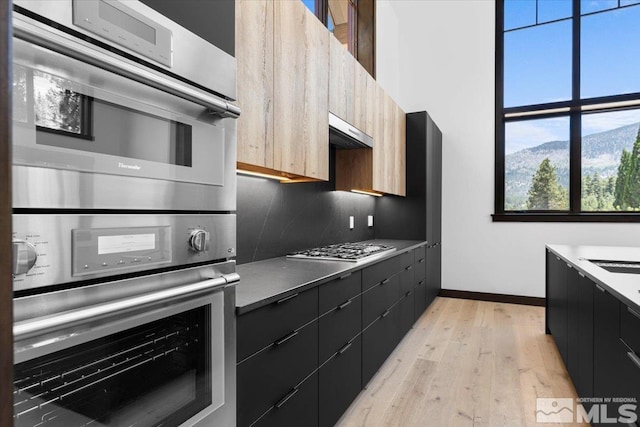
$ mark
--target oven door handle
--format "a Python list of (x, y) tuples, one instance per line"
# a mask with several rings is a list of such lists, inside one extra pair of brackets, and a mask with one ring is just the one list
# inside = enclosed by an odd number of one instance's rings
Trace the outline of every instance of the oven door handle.
[(47, 30), (23, 20), (14, 17), (13, 24), (13, 32), (15, 36), (28, 42), (36, 44), (76, 59), (96, 66), (172, 94), (203, 106), (219, 116), (237, 118), (240, 114), (240, 108), (225, 100), (192, 88), (182, 83), (151, 72), (142, 67), (134, 65), (104, 53), (98, 50), (74, 41), (59, 34)]
[(120, 312), (143, 308), (150, 305), (183, 297), (197, 295), (207, 292), (211, 292), (239, 279), (238, 275), (234, 273), (227, 276), (206, 280), (191, 284), (115, 301), (60, 313), (50, 316), (46, 316), (14, 323), (13, 332), (15, 341), (28, 338), (65, 327), (75, 326), (86, 322), (108, 317)]

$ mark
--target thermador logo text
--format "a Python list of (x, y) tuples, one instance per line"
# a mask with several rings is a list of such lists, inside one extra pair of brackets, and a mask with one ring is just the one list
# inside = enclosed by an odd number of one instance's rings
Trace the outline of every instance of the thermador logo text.
[(125, 164), (121, 162), (119, 162), (118, 165), (119, 168), (130, 169), (136, 170), (140, 170), (141, 168), (139, 165), (135, 164), (133, 165)]

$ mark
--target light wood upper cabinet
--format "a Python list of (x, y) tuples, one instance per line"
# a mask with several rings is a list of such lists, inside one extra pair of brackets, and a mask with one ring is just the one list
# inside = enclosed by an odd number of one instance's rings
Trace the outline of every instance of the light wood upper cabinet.
[(272, 169), (274, 165), (274, 154), (273, 150), (274, 134), (273, 99), (273, 43), (274, 3), (270, 0), (236, 0), (236, 52), (238, 89), (238, 103), (242, 112), (238, 120), (237, 133), (237, 159), (240, 168), (251, 169), (257, 166)]
[(274, 128), (274, 168), (279, 171), (320, 180), (329, 180), (328, 111), (329, 60), (329, 32), (301, 1), (275, 1), (274, 6)]
[(293, 179), (328, 180), (328, 103), (329, 33), (320, 22), (300, 1), (236, 0), (236, 51), (238, 83), (238, 102), (242, 112), (238, 122), (238, 153), (237, 160), (239, 169), (261, 172)]
[(356, 80), (355, 76), (359, 65), (355, 59), (334, 36), (330, 36), (330, 59), (329, 82), (329, 111), (349, 123), (355, 125), (355, 99), (357, 95)]
[(355, 72), (354, 87), (355, 91), (354, 102), (354, 118), (353, 125), (368, 135), (373, 137), (376, 121), (376, 94), (379, 86), (373, 77), (355, 60)]
[(373, 134), (373, 149), (337, 150), (336, 155), (336, 190), (355, 190), (406, 196), (406, 121), (404, 111), (377, 85), (375, 91)]

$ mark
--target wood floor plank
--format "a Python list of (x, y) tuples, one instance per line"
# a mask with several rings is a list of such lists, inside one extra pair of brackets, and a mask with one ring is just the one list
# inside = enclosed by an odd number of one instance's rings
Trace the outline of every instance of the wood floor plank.
[(544, 426), (536, 423), (535, 414), (536, 397), (576, 397), (575, 390), (564, 367), (552, 338), (544, 334), (544, 308), (540, 307), (438, 297), (422, 316), (336, 425), (340, 427), (384, 427), (463, 426)]

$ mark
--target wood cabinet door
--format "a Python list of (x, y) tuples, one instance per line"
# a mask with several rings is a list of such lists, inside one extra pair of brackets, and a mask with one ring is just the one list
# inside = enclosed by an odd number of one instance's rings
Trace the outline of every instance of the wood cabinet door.
[(237, 123), (237, 161), (241, 163), (273, 169), (274, 154), (273, 149), (274, 134), (273, 99), (273, 44), (274, 2), (267, 0), (237, 0), (236, 5), (236, 44), (238, 104), (242, 111)]
[(334, 36), (330, 36), (330, 57), (329, 80), (329, 111), (351, 124), (358, 127), (355, 123), (354, 110), (356, 61), (355, 59)]
[(320, 180), (328, 180), (328, 169), (329, 153), (328, 136), (329, 32), (301, 1), (276, 1), (274, 5), (274, 132), (274, 168), (281, 171)]
[(353, 125), (366, 134), (373, 137), (374, 131), (376, 108), (376, 93), (377, 83), (359, 63), (355, 60), (354, 65), (355, 69), (354, 90), (354, 120)]
[(395, 138), (393, 142), (394, 159), (393, 172), (394, 170), (393, 194), (402, 196), (406, 196), (406, 116), (403, 110), (396, 104), (394, 122), (395, 129), (394, 134)]
[(377, 94), (377, 112), (376, 117), (377, 123), (375, 129), (373, 153), (373, 189), (384, 193), (402, 196), (406, 195), (406, 123), (405, 114), (388, 94), (378, 87)]

